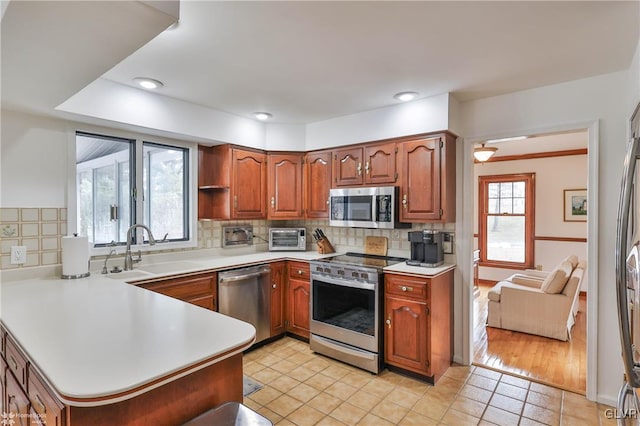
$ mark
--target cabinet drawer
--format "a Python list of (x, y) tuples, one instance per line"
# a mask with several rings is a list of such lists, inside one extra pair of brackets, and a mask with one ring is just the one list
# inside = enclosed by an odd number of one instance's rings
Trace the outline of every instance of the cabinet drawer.
[(15, 377), (20, 385), (25, 389), (27, 385), (27, 358), (22, 354), (17, 345), (12, 339), (7, 336), (6, 339), (6, 359), (8, 367)]
[(386, 294), (397, 295), (416, 299), (425, 300), (429, 298), (429, 280), (412, 277), (399, 276), (395, 275), (385, 275), (385, 290)]
[(29, 377), (28, 396), (31, 403), (31, 409), (34, 413), (36, 419), (40, 420), (40, 424), (45, 424), (49, 426), (60, 426), (63, 421), (63, 415), (64, 405), (54, 397), (31, 366), (29, 368)]
[(216, 283), (216, 274), (208, 274), (203, 276), (202, 275), (172, 279), (144, 284), (139, 285), (142, 287), (165, 295), (183, 300), (192, 298), (199, 295), (204, 295), (211, 294), (215, 291)]
[(308, 263), (302, 262), (288, 262), (288, 273), (289, 277), (293, 279), (308, 280), (310, 279), (310, 268)]

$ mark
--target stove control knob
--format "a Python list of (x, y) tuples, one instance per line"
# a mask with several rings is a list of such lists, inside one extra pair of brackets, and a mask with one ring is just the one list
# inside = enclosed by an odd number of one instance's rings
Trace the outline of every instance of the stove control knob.
[(337, 273), (339, 275), (345, 275), (345, 274), (344, 270), (338, 270)]
[(324, 268), (324, 272), (326, 273), (330, 273), (331, 271), (331, 269), (329, 268)]
[(360, 274), (361, 278), (368, 279), (368, 273), (362, 273)]

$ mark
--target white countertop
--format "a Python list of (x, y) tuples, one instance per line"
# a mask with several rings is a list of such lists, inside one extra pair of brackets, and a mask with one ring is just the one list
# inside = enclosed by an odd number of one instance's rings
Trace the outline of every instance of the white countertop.
[(390, 266), (383, 269), (385, 273), (397, 273), (415, 275), (431, 277), (435, 277), (455, 268), (456, 264), (448, 264), (446, 263), (440, 266), (432, 268), (428, 267), (415, 266), (407, 265), (404, 261)]
[[(36, 277), (11, 281), (3, 280), (1, 288), (1, 314), (3, 323), (63, 402), (75, 406), (104, 404), (135, 396), (131, 393), (119, 399), (108, 399), (110, 395), (126, 392), (195, 365), (201, 368), (247, 349), (254, 342), (255, 330), (250, 324), (159, 294), (125, 283), (164, 276), (226, 269), (280, 260), (294, 260), (307, 261), (329, 256), (309, 252), (264, 252), (230, 256), (212, 256), (193, 253), (190, 257), (180, 256), (170, 257), (179, 260), (154, 262), (152, 255), (132, 271), (105, 275), (93, 271), (90, 277), (74, 280), (63, 280), (57, 277)], [(438, 268), (419, 268), (400, 263), (383, 269), (384, 271), (425, 275), (437, 275), (451, 269), (455, 265), (444, 265)], [(167, 382), (161, 381), (139, 392), (147, 391)], [(103, 399), (85, 403), (83, 399)]]

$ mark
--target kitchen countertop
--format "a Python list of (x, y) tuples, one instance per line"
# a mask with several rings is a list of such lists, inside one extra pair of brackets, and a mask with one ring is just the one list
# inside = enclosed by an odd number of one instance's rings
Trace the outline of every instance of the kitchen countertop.
[[(157, 259), (181, 259), (170, 261), (154, 261), (150, 255), (132, 271), (103, 275), (95, 271), (87, 278), (66, 281), (57, 277), (34, 277), (11, 281), (3, 280), (1, 287), (1, 308), (2, 322), (63, 402), (74, 406), (107, 404), (135, 396), (135, 392), (120, 396), (113, 396), (139, 389), (138, 394), (250, 348), (255, 338), (255, 329), (250, 324), (126, 283), (166, 276), (227, 269), (280, 260), (294, 260), (307, 261), (329, 256), (309, 252), (265, 252), (226, 256), (199, 256), (194, 253), (190, 256), (157, 257)], [(450, 269), (455, 265), (445, 265), (439, 268), (418, 268), (402, 263), (385, 268), (385, 272), (393, 272), (435, 276)]]

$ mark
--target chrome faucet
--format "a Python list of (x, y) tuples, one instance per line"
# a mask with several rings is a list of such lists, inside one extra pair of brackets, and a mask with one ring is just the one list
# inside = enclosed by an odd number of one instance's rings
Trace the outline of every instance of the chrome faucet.
[(107, 263), (111, 255), (116, 255), (117, 253), (115, 249), (111, 249), (106, 258), (102, 269), (102, 274), (108, 274), (108, 272)]
[[(156, 242), (150, 229), (146, 225), (140, 224), (133, 224), (127, 231), (127, 242), (125, 255), (124, 266), (125, 271), (133, 269), (134, 260), (132, 258), (131, 251), (132, 231), (138, 227), (142, 228), (147, 231), (149, 238), (149, 245), (155, 245)], [(142, 259), (138, 258), (135, 262), (139, 262)]]

